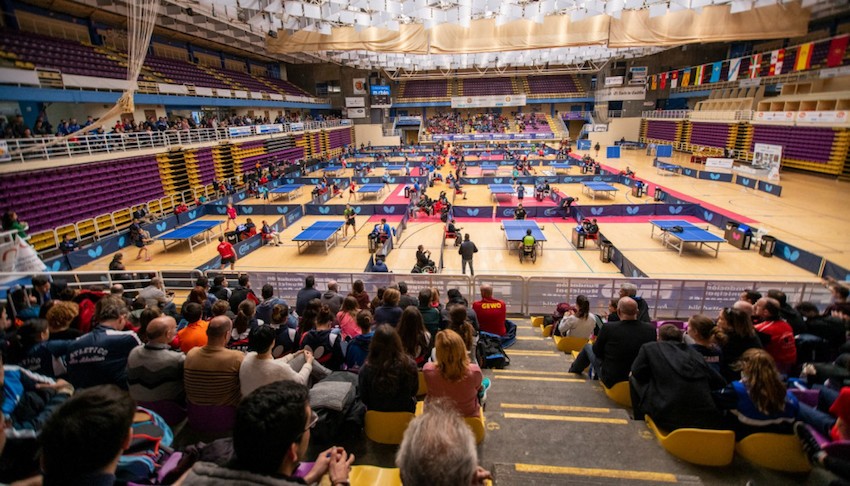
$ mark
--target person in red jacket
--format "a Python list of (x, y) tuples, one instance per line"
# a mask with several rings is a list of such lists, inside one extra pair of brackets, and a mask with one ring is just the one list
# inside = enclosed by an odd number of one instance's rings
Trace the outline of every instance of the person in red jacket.
[(473, 303), (473, 309), (477, 317), (481, 331), (501, 336), (503, 348), (509, 346), (515, 342), (516, 330), (516, 325), (510, 321), (506, 319), (506, 305), (504, 301), (493, 298), (493, 289), (491, 285), (485, 284), (481, 284), (480, 290), (482, 299)]
[(762, 335), (762, 340), (766, 336), (769, 340), (764, 345), (764, 349), (773, 357), (780, 372), (787, 373), (796, 363), (797, 357), (794, 333), (790, 325), (780, 317), (780, 305), (778, 301), (772, 298), (767, 297), (757, 300), (754, 309), (754, 316), (762, 320), (755, 327), (756, 331)]
[(217, 250), (221, 258), (221, 265), (220, 269), (224, 269), (229, 263), (231, 270), (234, 270), (235, 263), (237, 259), (237, 256), (234, 247), (230, 243), (225, 240), (223, 236), (218, 237), (219, 243)]

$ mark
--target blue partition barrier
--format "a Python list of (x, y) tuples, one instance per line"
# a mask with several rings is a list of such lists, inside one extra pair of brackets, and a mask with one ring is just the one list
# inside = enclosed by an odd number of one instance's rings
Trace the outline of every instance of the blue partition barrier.
[[(259, 233), (247, 239), (233, 244), (234, 250), (238, 256), (238, 258), (242, 258), (262, 247), (263, 243), (262, 238), (262, 234)], [(196, 268), (201, 271), (214, 270), (219, 269), (221, 265), (221, 256), (217, 256)], [(281, 231), (284, 227), (284, 222), (283, 218), (279, 218), (270, 225), (277, 231)]]
[(606, 147), (606, 157), (609, 159), (618, 159), (621, 157), (620, 148), (619, 146), (610, 146)]
[(481, 206), (475, 207), (453, 206), (453, 209), (455, 217), (469, 217), (487, 219), (491, 219), (493, 216), (493, 206)]
[(774, 256), (779, 258), (807, 271), (817, 274), (820, 272), (823, 258), (805, 250), (800, 249), (780, 240), (777, 240), (775, 249)]
[(577, 150), (590, 150), (591, 148), (591, 141), (588, 139), (577, 140)]
[(850, 270), (847, 269), (833, 262), (826, 260), (824, 264), (823, 272), (821, 276), (825, 278), (830, 277), (840, 281), (850, 282)]
[(721, 182), (732, 182), (733, 174), (729, 173), (714, 172), (706, 171), (699, 171), (699, 179), (706, 180)]
[(782, 187), (776, 184), (760, 180), (758, 183), (757, 189), (764, 192), (768, 193), (772, 195), (779, 196), (781, 195)]
[(672, 145), (658, 145), (656, 148), (656, 157), (672, 157), (673, 151)]
[(736, 184), (744, 186), (748, 188), (756, 188), (758, 180), (756, 179), (738, 174), (735, 180)]

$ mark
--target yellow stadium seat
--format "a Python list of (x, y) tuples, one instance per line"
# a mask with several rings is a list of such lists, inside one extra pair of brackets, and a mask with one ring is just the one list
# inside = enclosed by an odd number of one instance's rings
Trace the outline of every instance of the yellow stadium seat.
[(543, 337), (547, 337), (552, 335), (552, 333), (553, 325), (548, 325), (544, 327), (541, 327), (542, 335)]
[(735, 449), (735, 437), (734, 432), (727, 430), (717, 430), (686, 428), (678, 429), (671, 432), (667, 432), (660, 430), (647, 414), (645, 420), (648, 428), (652, 431), (663, 448), (676, 457), (690, 463), (707, 466), (725, 466), (731, 463)]
[(401, 486), (400, 472), (398, 468), (382, 468), (375, 466), (352, 466), (349, 476), (350, 486)]
[(533, 316), (531, 319), (532, 326), (535, 327), (541, 327), (543, 323), (543, 317), (541, 316)]
[(417, 397), (426, 395), (428, 390), (427, 388), (427, 384), (424, 377), (424, 373), (420, 370), (418, 373), (418, 384), (419, 382), (417, 393)]
[(404, 412), (389, 412), (367, 411), (365, 417), (365, 433), (368, 438), (375, 442), (383, 444), (389, 444), (396, 445), (401, 443), (405, 431), (409, 423), (414, 417), (414, 413)]
[(622, 406), (630, 408), (632, 407), (630, 392), (630, 386), (628, 381), (622, 381), (624, 382), (619, 382), (609, 389), (602, 383), (602, 387), (609, 399)]
[(755, 433), (746, 437), (736, 444), (735, 451), (750, 462), (759, 466), (770, 469), (787, 472), (808, 472), (812, 468), (802, 449), (800, 442), (795, 434)]
[(565, 353), (571, 353), (574, 351), (582, 350), (581, 349), (584, 345), (588, 343), (587, 339), (569, 336), (565, 337), (557, 336), (553, 336), (557, 349)]

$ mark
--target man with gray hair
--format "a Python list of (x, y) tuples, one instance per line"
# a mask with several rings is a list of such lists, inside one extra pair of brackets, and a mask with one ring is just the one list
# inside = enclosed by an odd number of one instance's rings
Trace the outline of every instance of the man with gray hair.
[(485, 480), (492, 479), (491, 473), (479, 466), (475, 441), (472, 432), (457, 412), (443, 400), (429, 401), (423, 415), (416, 417), (408, 426), (396, 457), (396, 463), (399, 468), (402, 482), (405, 486), (440, 486), (483, 485)]
[(148, 307), (158, 306), (162, 309), (164, 313), (171, 315), (176, 315), (176, 306), (173, 302), (173, 292), (167, 293), (164, 288), (164, 283), (162, 279), (158, 277), (153, 277), (150, 281), (149, 285), (139, 291), (138, 296), (144, 298)]
[(152, 320), (148, 325), (146, 331), (148, 341), (145, 345), (134, 348), (130, 353), (127, 364), (129, 391), (132, 398), (138, 402), (144, 403), (168, 401), (183, 406), (185, 400), (183, 382), (183, 367), (185, 356), (182, 352), (171, 350), (170, 345), (177, 333), (175, 318), (168, 316), (161, 316)]
[(328, 290), (322, 294), (320, 300), (323, 305), (327, 305), (329, 309), (334, 316), (338, 313), (344, 299), (344, 296), (338, 293), (338, 283), (334, 280), (328, 281)]
[(619, 297), (629, 297), (637, 303), (638, 307), (638, 320), (644, 322), (651, 322), (650, 312), (648, 304), (643, 298), (636, 295), (638, 289), (636, 285), (628, 282), (621, 284), (619, 292)]

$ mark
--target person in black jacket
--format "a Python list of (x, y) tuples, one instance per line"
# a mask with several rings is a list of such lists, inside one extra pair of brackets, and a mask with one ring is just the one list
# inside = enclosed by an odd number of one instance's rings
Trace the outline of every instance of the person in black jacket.
[(636, 295), (638, 290), (637, 286), (631, 283), (623, 283), (620, 288), (619, 293), (619, 297), (629, 297), (635, 301), (638, 307), (637, 320), (644, 322), (651, 322), (650, 311), (649, 306), (645, 299)]
[(315, 286), (315, 276), (310, 275), (305, 278), (305, 287), (299, 290), (297, 296), (295, 310), (298, 315), (302, 315), (309, 302), (314, 299), (321, 299), (321, 292), (314, 288)]
[(661, 428), (669, 431), (684, 427), (715, 429), (724, 428), (723, 414), (714, 403), (711, 392), (724, 387), (727, 382), (707, 364), (701, 354), (682, 341), (683, 333), (673, 325), (666, 324), (659, 329), (657, 342), (646, 343), (640, 349), (631, 369), (630, 385), (635, 419), (640, 421), (646, 413)]
[(249, 277), (246, 273), (245, 275), (240, 275), (238, 279), (238, 285), (232, 292), (229, 299), (229, 302), (231, 310), (234, 314), (238, 313), (239, 305), (245, 300), (250, 300), (256, 305), (260, 302), (253, 290), (251, 288)]
[(610, 322), (602, 326), (597, 339), (592, 345), (590, 359), (601, 380), (606, 387), (611, 388), (617, 383), (628, 380), (630, 370), (641, 346), (646, 343), (656, 341), (656, 330), (651, 324), (637, 320), (638, 312), (638, 305), (634, 300), (628, 297), (623, 297), (619, 300), (617, 312), (621, 319), (620, 321)]
[(368, 410), (387, 412), (414, 412), (416, 407), (416, 394), (418, 390), (418, 374), (416, 365), (412, 358), (405, 354), (399, 335), (393, 327), (387, 324), (381, 324), (376, 329), (372, 338), (367, 359), (359, 373), (359, 390), (362, 401)]

